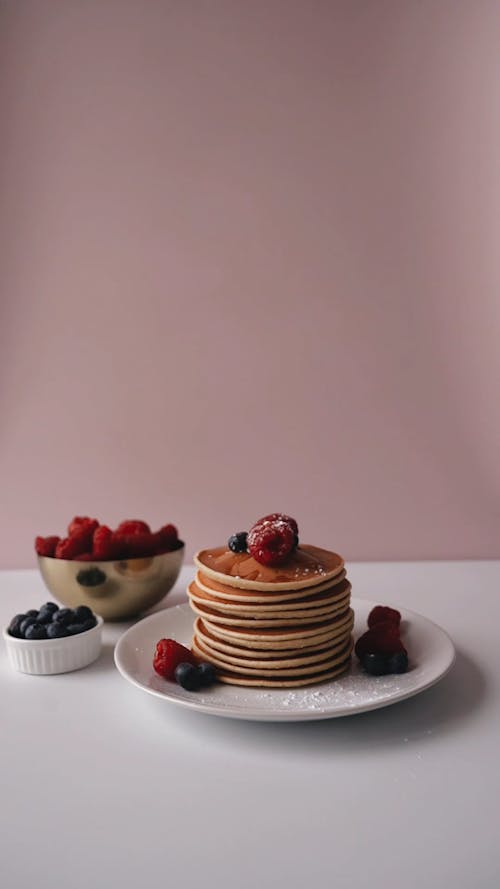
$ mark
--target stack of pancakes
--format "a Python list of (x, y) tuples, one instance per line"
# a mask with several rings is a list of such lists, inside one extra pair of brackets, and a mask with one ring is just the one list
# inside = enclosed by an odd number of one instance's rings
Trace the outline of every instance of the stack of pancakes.
[(350, 607), (351, 586), (347, 579), (342, 558), (335, 553), (301, 544), (284, 565), (274, 568), (262, 566), (247, 553), (236, 554), (225, 548), (203, 550), (194, 557), (198, 572), (188, 589), (190, 604), (196, 615), (192, 651), (203, 660), (210, 662), (216, 667), (220, 681), (235, 685), (265, 687), (295, 687), (309, 685), (339, 676), (350, 664), (354, 615)]

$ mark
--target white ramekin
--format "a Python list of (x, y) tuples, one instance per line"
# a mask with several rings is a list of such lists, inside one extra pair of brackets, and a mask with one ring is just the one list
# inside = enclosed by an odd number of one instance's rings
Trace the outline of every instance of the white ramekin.
[(11, 636), (8, 632), (6, 627), (3, 631), (3, 637), (5, 641), (10, 662), (13, 668), (21, 672), (36, 675), (45, 675), (63, 673), (83, 668), (96, 660), (100, 653), (102, 645), (102, 633), (103, 619), (96, 615), (97, 625), (82, 633), (55, 639), (31, 640), (21, 639)]

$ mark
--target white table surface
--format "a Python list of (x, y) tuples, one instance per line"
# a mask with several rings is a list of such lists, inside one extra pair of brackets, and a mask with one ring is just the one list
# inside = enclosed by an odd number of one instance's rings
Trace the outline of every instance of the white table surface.
[[(253, 889), (263, 886), (392, 889), (494, 889), (500, 885), (500, 636), (500, 562), (427, 563), (355, 564), (348, 566), (355, 596), (416, 609), (445, 628), (456, 643), (458, 658), (451, 672), (433, 688), (403, 703), (362, 715), (309, 723), (253, 723), (212, 717), (185, 710), (141, 692), (124, 680), (113, 665), (113, 645), (129, 624), (105, 624), (101, 659), (84, 670), (59, 676), (33, 677), (11, 671), (3, 643), (0, 657), (1, 745), (0, 885), (5, 889), (105, 889), (165, 886), (171, 889)], [(50, 598), (36, 571), (0, 572), (0, 623), (6, 625), (14, 613), (36, 607)], [(185, 583), (193, 572), (186, 566), (177, 585), (162, 605), (183, 602)]]

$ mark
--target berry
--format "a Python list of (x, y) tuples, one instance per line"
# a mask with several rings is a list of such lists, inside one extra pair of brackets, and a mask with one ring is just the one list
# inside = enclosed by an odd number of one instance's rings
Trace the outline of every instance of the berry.
[(367, 631), (357, 640), (355, 647), (355, 652), (360, 661), (366, 653), (378, 653), (390, 655), (395, 654), (400, 651), (404, 650), (399, 633), (399, 627), (389, 622), (378, 624)]
[(404, 649), (394, 654), (389, 658), (388, 667), (389, 667), (388, 672), (398, 674), (407, 672), (408, 668), (408, 657), (407, 653), (405, 649)]
[(42, 537), (38, 535), (35, 539), (35, 550), (38, 555), (48, 557), (54, 557), (57, 545), (60, 541), (60, 537), (56, 536)]
[(25, 613), (16, 615), (9, 624), (8, 632), (13, 636), (30, 640), (34, 640), (50, 638), (58, 638), (83, 632), (92, 628), (98, 624), (96, 618), (89, 606), (81, 605), (74, 609), (66, 608), (60, 609), (58, 605), (53, 602), (47, 602), (38, 610), (32, 609)]
[(247, 551), (247, 532), (238, 532), (230, 537), (228, 541), (228, 546), (231, 551), (235, 553), (243, 553)]
[(77, 561), (87, 562), (96, 561), (96, 558), (92, 552), (85, 552), (75, 556), (74, 560)]
[(390, 672), (389, 665), (389, 660), (388, 656), (380, 653), (368, 653), (363, 656), (361, 662), (364, 670), (371, 675), (378, 676), (385, 675)]
[(84, 629), (83, 623), (75, 622), (76, 623), (71, 623), (66, 626), (67, 633), (70, 635), (76, 635), (81, 633)]
[(143, 558), (155, 555), (156, 543), (154, 535), (149, 532), (138, 532), (127, 535), (116, 535), (116, 539), (120, 548), (120, 552), (123, 552), (122, 558)]
[(68, 536), (72, 536), (77, 533), (85, 531), (89, 537), (91, 539), (94, 532), (99, 525), (98, 520), (83, 516), (75, 516), (68, 527)]
[(154, 534), (152, 535), (153, 539), (153, 554), (159, 554), (172, 551), (179, 548), (182, 544), (178, 537), (177, 528), (171, 524), (167, 524)]
[(82, 632), (86, 632), (88, 630), (93, 628), (97, 625), (97, 621), (94, 615), (92, 618), (89, 618), (83, 621), (82, 626)]
[(373, 608), (368, 616), (367, 622), (369, 629), (382, 622), (389, 622), (394, 624), (399, 627), (401, 620), (401, 616), (400, 612), (387, 606), (378, 605)]
[(30, 640), (38, 640), (47, 638), (46, 629), (44, 625), (38, 622), (34, 622), (27, 627), (25, 631), (24, 638)]
[(187, 690), (191, 691), (195, 691), (199, 689), (201, 684), (200, 674), (198, 668), (192, 664), (187, 662), (182, 662), (175, 668), (175, 679), (177, 683)]
[(170, 544), (170, 545), (174, 545), (178, 540), (178, 534), (177, 527), (170, 523), (165, 525), (160, 528), (160, 532), (164, 540)]
[(149, 525), (143, 521), (137, 520), (125, 520), (120, 524), (116, 530), (116, 534), (119, 536), (126, 536), (143, 533), (150, 534), (151, 532)]
[(73, 609), (67, 608), (63, 608), (54, 613), (53, 622), (56, 622), (66, 627), (70, 624), (74, 622), (75, 617)]
[(94, 531), (92, 545), (93, 560), (98, 561), (111, 560), (118, 557), (118, 545), (115, 536), (109, 527), (101, 525)]
[(97, 520), (82, 516), (79, 522), (73, 521), (69, 527), (70, 529), (67, 535), (71, 538), (78, 538), (81, 542), (85, 541), (85, 546), (80, 548), (78, 554), (91, 551), (94, 532), (96, 531), (99, 526), (99, 522)]
[(26, 614), (16, 614), (12, 619), (9, 624), (8, 629), (8, 633), (12, 636), (18, 638), (22, 638), (22, 633), (20, 627), (22, 623), (26, 618)]
[(75, 616), (78, 621), (82, 622), (90, 619), (94, 619), (94, 615), (92, 611), (88, 606), (84, 605), (80, 605), (74, 610)]
[(203, 662), (199, 664), (198, 670), (200, 685), (204, 687), (213, 684), (217, 679), (216, 671), (214, 666), (210, 663)]
[(247, 541), (248, 549), (252, 556), (260, 563), (267, 566), (273, 566), (282, 563), (290, 554), (294, 546), (295, 533), (290, 524), (281, 518), (275, 519), (266, 518), (257, 522), (249, 531)]
[(53, 620), (53, 616), (58, 609), (58, 606), (53, 607), (52, 603), (47, 603), (41, 607), (37, 615), (37, 621), (43, 624), (48, 624)]
[(56, 558), (72, 560), (81, 553), (85, 552), (88, 548), (88, 533), (84, 530), (82, 531), (77, 531), (70, 537), (60, 540), (56, 547), (55, 554)]
[(64, 624), (59, 622), (54, 622), (46, 625), (46, 632), (47, 638), (60, 638), (68, 636), (69, 632)]
[(281, 521), (285, 522), (290, 525), (294, 534), (298, 537), (298, 525), (295, 519), (285, 514), (279, 513), (270, 514), (259, 520), (259, 523), (269, 521)]
[(172, 639), (164, 639), (159, 640), (156, 646), (153, 662), (153, 666), (156, 672), (165, 679), (174, 680), (176, 667), (181, 663), (186, 662), (196, 666), (197, 661), (195, 657), (189, 649)]
[(20, 632), (22, 638), (26, 638), (26, 631), (32, 624), (37, 623), (35, 617), (27, 617), (25, 616), (24, 620), (20, 622), (19, 627)]

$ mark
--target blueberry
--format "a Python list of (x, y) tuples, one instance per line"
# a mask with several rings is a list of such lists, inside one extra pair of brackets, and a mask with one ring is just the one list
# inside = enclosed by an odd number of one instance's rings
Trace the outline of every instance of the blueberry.
[(55, 603), (50, 601), (45, 603), (41, 606), (40, 610), (45, 610), (53, 612), (53, 613), (59, 610), (59, 606)]
[(74, 622), (75, 616), (73, 609), (67, 608), (60, 609), (53, 614), (53, 621), (60, 623), (66, 626), (70, 623)]
[(37, 615), (37, 619), (39, 623), (47, 624), (51, 622), (55, 613), (53, 609), (47, 608), (45, 605), (40, 608), (40, 610)]
[(75, 610), (75, 615), (78, 620), (82, 622), (94, 618), (93, 612), (88, 606), (84, 605), (79, 605)]
[(199, 678), (201, 686), (208, 686), (214, 683), (217, 679), (215, 667), (210, 663), (204, 663), (199, 664), (198, 670)]
[(38, 610), (34, 609), (31, 609), (26, 612), (25, 611), (25, 616), (28, 617), (32, 617), (36, 618), (38, 614)]
[(371, 675), (378, 676), (385, 675), (389, 672), (389, 660), (386, 655), (378, 653), (368, 653), (363, 656), (362, 665), (365, 671)]
[(97, 625), (97, 621), (94, 615), (92, 618), (87, 619), (82, 622), (82, 632), (84, 632), (95, 627)]
[(84, 629), (83, 623), (77, 622), (66, 625), (66, 629), (69, 635), (76, 635), (81, 633)]
[[(36, 618), (32, 616), (25, 616), (24, 620), (20, 622), (19, 629), (23, 638), (27, 637), (26, 636), (26, 632), (28, 628), (31, 624), (37, 623)], [(38, 614), (38, 612), (35, 613)]]
[(228, 541), (228, 546), (230, 550), (236, 553), (243, 553), (247, 551), (247, 532), (238, 532), (230, 537)]
[(200, 688), (200, 675), (197, 667), (189, 663), (182, 662), (178, 665), (175, 671), (175, 678), (178, 684), (182, 686), (185, 690), (195, 691)]
[(38, 640), (47, 638), (46, 629), (44, 625), (38, 622), (32, 622), (27, 628), (25, 632), (25, 639), (30, 640)]
[(52, 639), (57, 638), (61, 638), (69, 635), (67, 628), (63, 624), (59, 622), (53, 622), (45, 626), (47, 637)]
[(20, 628), (21, 624), (26, 618), (26, 614), (16, 614), (12, 619), (9, 625), (8, 629), (8, 633), (12, 636), (18, 638), (22, 638), (22, 632)]
[(406, 651), (401, 651), (389, 657), (388, 668), (390, 673), (398, 673), (396, 674), (405, 673), (408, 669), (408, 656)]

